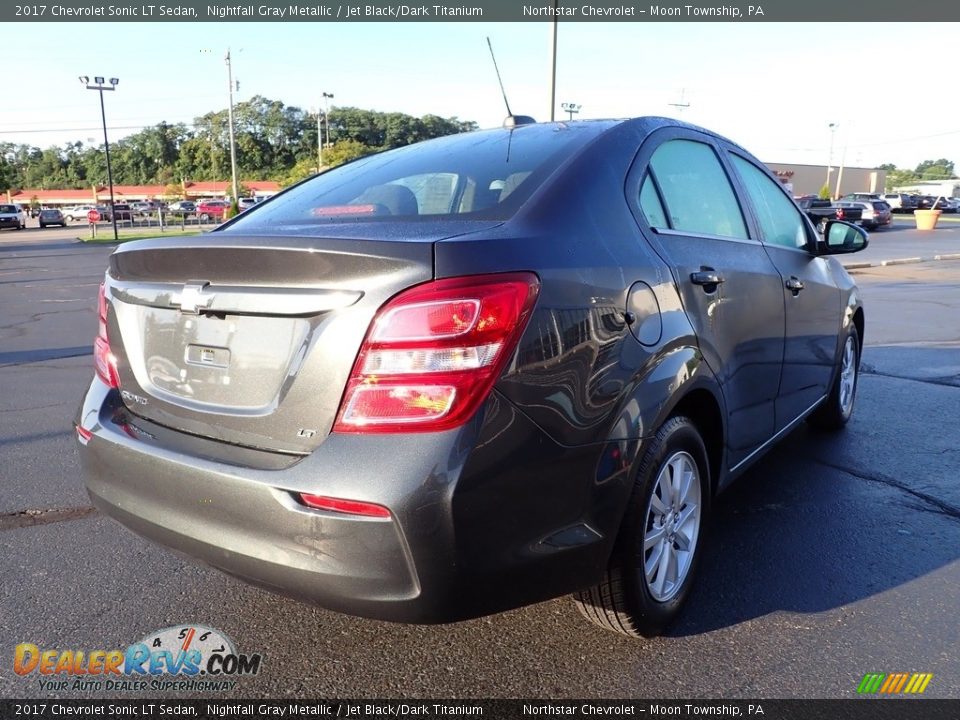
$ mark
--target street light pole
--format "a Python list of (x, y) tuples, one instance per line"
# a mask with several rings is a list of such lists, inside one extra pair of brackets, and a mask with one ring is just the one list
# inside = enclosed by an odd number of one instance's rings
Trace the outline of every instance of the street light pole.
[(569, 114), (569, 120), (572, 121), (574, 114), (579, 113), (582, 106), (580, 104), (570, 103), (561, 103), (562, 109)]
[(322, 135), (321, 112), (319, 108), (317, 110), (317, 126), (318, 138), (317, 142), (318, 156), (318, 173), (320, 172), (323, 164), (322, 146), (323, 134)]
[(119, 82), (119, 78), (109, 78), (109, 87), (104, 84), (104, 76), (95, 76), (93, 86), (89, 82), (89, 76), (80, 76), (79, 80), (89, 90), (95, 90), (99, 91), (104, 139), (110, 202), (110, 213), (115, 242), (118, 242), (118, 234), (114, 204), (114, 194), (111, 163), (107, 129), (105, 117), (105, 107), (103, 95), (103, 91), (114, 91), (116, 86)]
[(829, 192), (830, 178), (832, 171), (832, 160), (835, 134), (838, 124), (836, 123), (829, 123), (828, 127), (829, 127), (831, 133), (828, 160), (827, 172), (825, 185), (826, 185)]
[(553, 20), (551, 26), (551, 63), (550, 86), (550, 122), (555, 122), (556, 92), (556, 76), (557, 54), (558, 16), (558, 8), (559, 0), (553, 0)]
[(228, 114), (232, 180), (233, 196), (234, 203), (239, 203), (239, 186), (237, 172), (233, 109), (233, 90), (234, 86), (232, 76), (232, 69), (230, 48), (228, 48), (225, 59), (228, 71), (228, 87), (229, 97)]
[(325, 106), (324, 114), (325, 136), (325, 145), (330, 148), (329, 114), (329, 100), (334, 98), (334, 94), (325, 92), (322, 93)]

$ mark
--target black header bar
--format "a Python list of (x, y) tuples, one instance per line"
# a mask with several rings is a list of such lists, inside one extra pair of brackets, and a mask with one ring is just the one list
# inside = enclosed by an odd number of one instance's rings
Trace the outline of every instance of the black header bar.
[[(960, 20), (960, 3), (945, 3), (941, 0), (873, 0), (867, 5), (857, 2), (830, 0), (753, 0), (749, 3), (733, 2), (724, 3), (690, 0), (659, 2), (620, 0), (561, 0), (555, 5), (553, 0), (427, 0), (422, 4), (392, 0), (368, 0), (364, 2), (317, 0), (272, 0), (268, 2), (225, 2), (218, 0), (170, 0), (166, 2), (105, 2), (101, 0), (63, 0), (56, 2), (41, 1), (34, 3), (0, 3), (0, 22), (213, 22), (226, 21), (253, 22), (549, 22), (555, 19), (561, 22), (853, 22), (860, 25), (883, 21), (908, 22), (939, 22)], [(852, 28), (851, 40), (862, 38), (864, 34)]]
[(241, 718), (298, 718), (358, 720), (456, 720), (460, 718), (487, 718), (491, 720), (526, 720), (644, 718), (683, 720), (711, 718), (742, 718), (770, 720), (954, 720), (960, 716), (960, 700), (904, 699), (864, 699), (841, 700), (520, 700), (328, 700), (306, 699), (282, 700), (191, 700), (151, 699), (94, 700), (0, 700), (0, 718), (11, 720), (30, 718), (41, 720), (57, 718), (195, 718), (219, 720)]

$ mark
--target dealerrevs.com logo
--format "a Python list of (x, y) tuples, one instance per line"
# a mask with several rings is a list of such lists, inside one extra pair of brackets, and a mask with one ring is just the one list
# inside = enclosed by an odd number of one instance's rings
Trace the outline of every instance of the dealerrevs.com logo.
[(228, 636), (215, 629), (200, 625), (186, 625), (165, 628), (149, 634), (125, 649), (47, 649), (28, 642), (17, 644), (14, 653), (14, 673), (24, 677), (35, 677), (42, 691), (177, 691), (221, 691), (235, 689), (237, 677), (257, 675), (261, 669), (262, 653), (240, 654)]

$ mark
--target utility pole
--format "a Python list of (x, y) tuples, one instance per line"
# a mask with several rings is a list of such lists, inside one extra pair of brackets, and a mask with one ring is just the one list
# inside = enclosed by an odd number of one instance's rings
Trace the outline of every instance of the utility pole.
[[(842, 178), (845, 164), (845, 160), (848, 146), (848, 142), (845, 141), (841, 157), (836, 184), (835, 195), (836, 198), (841, 197), (841, 192)], [(849, 130), (847, 133), (847, 139), (849, 136)]]
[(690, 102), (684, 102), (685, 88), (682, 88), (681, 93), (680, 100), (676, 103), (669, 103), (670, 106), (678, 108), (678, 115), (682, 114), (683, 110), (690, 106)]
[(233, 96), (234, 86), (232, 75), (231, 53), (229, 47), (225, 57), (226, 64), (228, 71), (228, 91), (229, 95), (228, 116), (232, 179), (233, 197), (234, 202), (239, 203), (239, 186), (237, 172), (233, 109)]
[(103, 91), (114, 91), (119, 82), (119, 78), (109, 78), (110, 85), (106, 86), (104, 82), (105, 78), (101, 76), (94, 77), (95, 84), (90, 85), (88, 76), (80, 76), (79, 80), (89, 90), (99, 90), (107, 169), (107, 175), (110, 198), (110, 213), (115, 242), (118, 242), (118, 234), (115, 209), (114, 208), (114, 193), (109, 146), (105, 116), (105, 109)]
[(829, 192), (830, 179), (832, 172), (832, 162), (835, 133), (838, 126), (838, 123), (829, 123), (828, 127), (829, 127), (831, 133), (829, 150), (827, 171), (825, 184)]
[(334, 98), (334, 94), (323, 91), (322, 95), (325, 105), (324, 117), (325, 131), (325, 142), (327, 147), (330, 147), (329, 115), (329, 100)]

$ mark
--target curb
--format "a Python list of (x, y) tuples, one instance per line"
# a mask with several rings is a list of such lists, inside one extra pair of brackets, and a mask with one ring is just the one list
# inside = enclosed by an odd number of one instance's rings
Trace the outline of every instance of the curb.
[(938, 261), (943, 261), (960, 260), (960, 253), (954, 253), (952, 254), (941, 254), (928, 257), (913, 257), (883, 260), (872, 262), (861, 262), (842, 264), (846, 270), (854, 270), (910, 264), (917, 264)]

